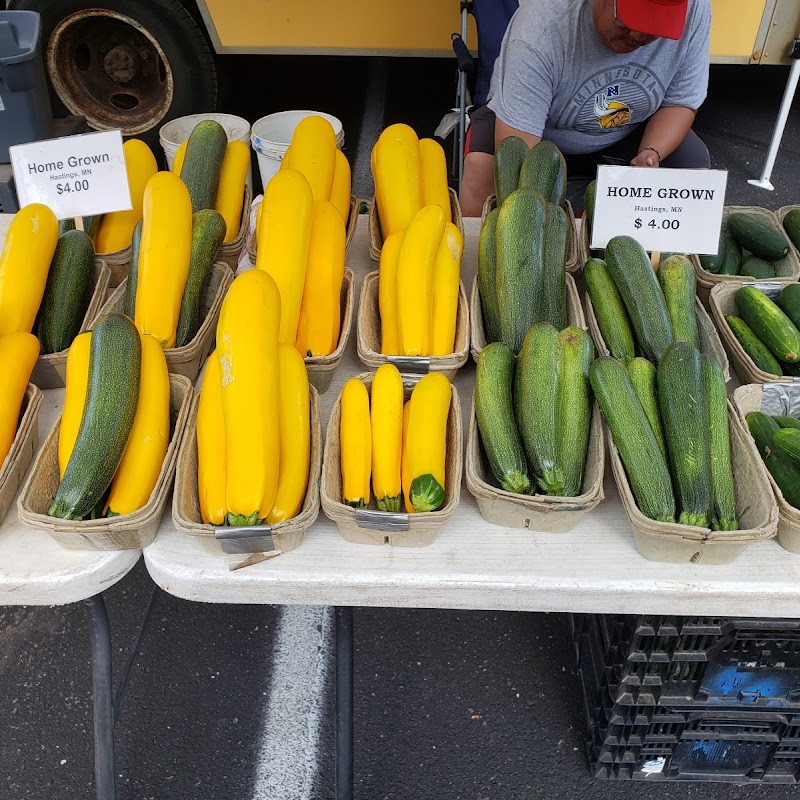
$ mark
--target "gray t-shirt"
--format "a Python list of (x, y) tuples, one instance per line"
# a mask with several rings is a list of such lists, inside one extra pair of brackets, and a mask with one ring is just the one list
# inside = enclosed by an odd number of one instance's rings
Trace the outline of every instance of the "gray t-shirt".
[(600, 41), (594, 28), (592, 16), (593, 0), (529, 0), (520, 7), (509, 24), (494, 69), (488, 105), (502, 122), (516, 129), (549, 140), (567, 154), (597, 152), (624, 138), (662, 106), (681, 106), (698, 109), (707, 95), (711, 14), (709, 0), (690, 0), (684, 34), (680, 40), (659, 39), (629, 54), (615, 54)]

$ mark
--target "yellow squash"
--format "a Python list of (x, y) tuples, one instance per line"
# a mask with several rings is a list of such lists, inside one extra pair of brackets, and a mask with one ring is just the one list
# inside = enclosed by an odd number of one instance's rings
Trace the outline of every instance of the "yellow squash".
[(315, 201), (330, 200), (334, 177), (336, 158), (336, 138), (333, 128), (328, 120), (318, 115), (312, 115), (302, 119), (295, 128), (291, 143), (291, 168), (300, 171), (309, 182)]
[(0, 335), (11, 333), (31, 331), (43, 297), (50, 265), (59, 237), (59, 224), (54, 214), (47, 206), (37, 203), (24, 206), (14, 217), (7, 232), (0, 260)]
[(398, 329), (397, 312), (397, 265), (405, 231), (396, 231), (385, 240), (381, 250), (379, 268), (379, 309), (381, 324), (381, 353), (385, 355), (401, 355)]
[(375, 190), (384, 238), (395, 231), (407, 228), (410, 224), (412, 219), (422, 206), (421, 172), (418, 139), (413, 129), (404, 124), (394, 124), (385, 129), (381, 134), (375, 147), (373, 162), (373, 174)]
[(296, 342), (301, 303), (304, 287), (314, 208), (311, 186), (303, 175), (293, 168), (278, 172), (268, 183), (261, 206), (260, 230), (258, 235), (257, 258), (256, 266), (271, 276), (279, 289), (281, 304), (280, 341), (291, 344)]
[(411, 482), (408, 464), (407, 449), (407, 439), (408, 423), (410, 407), (410, 400), (404, 404), (403, 410), (402, 444), (401, 467), (401, 476), (403, 492), (404, 508), (407, 513), (416, 513), (410, 499), (410, 490)]
[(357, 378), (351, 378), (345, 385), (342, 392), (340, 404), (340, 458), (342, 482), (342, 503), (356, 508), (368, 508), (370, 500), (371, 442), (370, 399), (365, 385)]
[(30, 376), (39, 354), (39, 343), (37, 338), (28, 332), (18, 332), (0, 336), (0, 374), (4, 375), (0, 387), (0, 465), (1, 467), (12, 446), (16, 435), (21, 407)]
[(69, 348), (66, 365), (66, 374), (64, 404), (59, 431), (58, 447), (59, 477), (63, 476), (76, 441), (82, 418), (88, 384), (91, 331), (77, 335)]
[(133, 513), (146, 505), (157, 483), (168, 448), (170, 436), (170, 382), (166, 358), (159, 341), (149, 335), (142, 335), (141, 366), (138, 405), (126, 446), (112, 482), (106, 506), (107, 516), (113, 516)]
[(279, 171), (282, 170), (291, 168), (291, 159), (290, 161), (291, 145), (286, 150), (280, 164)]
[(201, 516), (204, 523), (215, 525), (223, 525), (227, 514), (226, 499), (226, 442), (222, 400), (221, 380), (216, 350), (211, 353), (206, 365), (198, 405), (197, 418), (198, 494)]
[(377, 369), (372, 382), (370, 403), (372, 450), (372, 486), (378, 509), (382, 511), (399, 512), (401, 508), (402, 492), (401, 471), (403, 406), (403, 381), (397, 368), (392, 364), (383, 364)]
[(430, 138), (423, 138), (419, 142), (422, 190), (422, 205), (440, 205), (445, 212), (445, 218), (448, 223), (452, 221), (452, 215), (449, 191), (446, 158), (443, 147), (435, 140)]
[(442, 373), (434, 372), (421, 377), (411, 394), (407, 438), (407, 453), (410, 482), (410, 500), (416, 512), (434, 511), (441, 507), (445, 498), (445, 471), (447, 432), (447, 422), (451, 399), (451, 389), (449, 381)]
[(305, 281), (296, 342), (296, 348), (302, 356), (327, 356), (337, 348), (340, 326), (340, 296), (345, 264), (345, 233), (344, 224), (333, 204), (327, 201), (320, 201), (315, 204)]
[(123, 146), (126, 169), (132, 206), (130, 210), (104, 214), (95, 238), (95, 248), (97, 253), (110, 253), (126, 248), (131, 244), (134, 228), (143, 216), (143, 201), (145, 188), (150, 179), (158, 170), (156, 160), (149, 146), (139, 139), (129, 139)]
[(150, 179), (145, 190), (142, 236), (138, 268), (138, 279), (135, 303), (135, 323), (141, 334), (151, 334), (165, 347), (174, 347), (178, 318), (190, 264), (192, 221), (191, 201), (188, 190), (180, 178), (171, 172), (159, 172)]
[(255, 269), (244, 272), (234, 280), (223, 302), (217, 329), (217, 357), (220, 369), (226, 446), (227, 476), (226, 491), (227, 523), (236, 526), (256, 524), (267, 517), (274, 504), (277, 489), (280, 449), (278, 387), (278, 340), (280, 313), (280, 294), (274, 280), (265, 271)]
[(351, 187), (351, 170), (349, 162), (347, 158), (341, 150), (337, 149), (335, 155), (335, 165), (334, 176), (330, 199), (342, 218), (345, 225), (347, 225), (350, 211)]
[(308, 483), (310, 459), (310, 393), (307, 372), (303, 359), (296, 349), (288, 344), (280, 344), (278, 355), (278, 384), (277, 389), (279, 408), (280, 442), (280, 459), (277, 491), (274, 505), (267, 519), (268, 524), (276, 524), (296, 517), (302, 507)]
[(173, 159), (173, 163), (171, 169), (172, 173), (180, 176), (188, 144), (188, 139), (180, 144)]
[(444, 234), (445, 222), (444, 211), (438, 206), (426, 206), (417, 213), (406, 231), (398, 258), (396, 282), (396, 294), (399, 348), (402, 355), (415, 357), (430, 355), (431, 341), (430, 321), (433, 312), (434, 270), (435, 260)]
[(228, 142), (222, 164), (218, 191), (215, 204), (215, 208), (223, 217), (226, 223), (226, 234), (223, 242), (231, 242), (236, 238), (240, 230), (244, 197), (245, 186), (250, 165), (250, 148), (244, 142), (238, 141)]
[(463, 249), (463, 239), (459, 229), (452, 223), (448, 223), (434, 263), (434, 286), (431, 325), (431, 356), (443, 356), (453, 354), (454, 348), (460, 281), (460, 268)]

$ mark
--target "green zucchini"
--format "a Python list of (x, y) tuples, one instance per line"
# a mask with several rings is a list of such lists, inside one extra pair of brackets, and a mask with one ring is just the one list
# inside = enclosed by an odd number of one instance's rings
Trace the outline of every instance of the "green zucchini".
[(699, 260), (702, 268), (708, 272), (715, 274), (719, 273), (723, 263), (725, 255), (725, 230), (724, 226), (720, 231), (717, 253), (713, 255), (700, 255)]
[(564, 487), (564, 477), (563, 466), (559, 463), (558, 444), (560, 407), (559, 400), (560, 383), (563, 360), (563, 347), (559, 332), (552, 326), (546, 323), (538, 323), (528, 331), (518, 358), (514, 383), (514, 403), (518, 427), (529, 466), (536, 478), (539, 486), (545, 494), (562, 496)]
[(510, 136), (501, 141), (496, 149), (494, 157), (494, 164), (495, 184), (498, 207), (502, 207), (510, 195), (518, 189), (521, 169), (529, 150), (528, 145), (520, 137)]
[(596, 180), (592, 180), (586, 187), (584, 199), (585, 210), (584, 217), (584, 223), (588, 225), (588, 229), (591, 239), (591, 233), (593, 224), (596, 198), (596, 193), (597, 185)]
[(680, 513), (679, 524), (702, 527), (710, 527), (713, 502), (713, 491), (711, 475), (710, 440), (699, 350), (686, 341), (677, 341), (666, 349), (657, 369), (657, 390), (660, 412)]
[(789, 252), (789, 243), (785, 236), (765, 222), (754, 216), (741, 212), (734, 212), (727, 217), (727, 228), (739, 243), (743, 247), (756, 256), (771, 262), (783, 259)]
[(225, 236), (226, 224), (223, 216), (213, 209), (203, 209), (192, 216), (192, 236), (189, 275), (183, 293), (176, 333), (176, 347), (185, 346), (193, 339), (200, 325), (201, 302), (208, 283), (216, 256)]
[(135, 319), (135, 303), (138, 280), (138, 265), (141, 246), (141, 241), (143, 222), (141, 219), (134, 228), (132, 236), (130, 266), (126, 286), (124, 304), (124, 313), (132, 319)]
[(789, 456), (781, 449), (774, 444), (773, 439), (776, 433), (781, 429), (772, 418), (761, 412), (750, 412), (746, 417), (748, 427), (766, 467), (780, 490), (786, 502), (795, 508), (800, 509), (800, 464)]
[(84, 231), (94, 240), (95, 237), (99, 230), (103, 218), (103, 214), (99, 214), (95, 215), (82, 217)]
[(800, 420), (790, 416), (773, 416), (773, 418), (778, 425), (782, 428), (791, 428), (800, 430)]
[(630, 380), (649, 422), (664, 458), (667, 459), (667, 450), (660, 418), (658, 403), (656, 377), (656, 367), (649, 361), (642, 358), (634, 358), (627, 364), (627, 368)]
[(573, 497), (581, 494), (583, 475), (588, 450), (591, 415), (590, 387), (588, 381), (588, 373), (594, 357), (594, 347), (587, 333), (577, 327), (568, 327), (561, 331), (562, 353), (561, 381), (558, 398), (560, 406), (557, 435), (558, 462), (562, 465), (564, 480), (562, 496)]
[(549, 202), (557, 206), (561, 206), (566, 197), (567, 179), (567, 173), (565, 160), (559, 149), (550, 141), (541, 141), (533, 146), (529, 151), (522, 165), (519, 176), (519, 188), (526, 188), (538, 192)]
[(761, 291), (752, 286), (743, 286), (736, 291), (735, 302), (740, 315), (756, 335), (769, 349), (779, 361), (793, 362), (800, 361), (800, 332), (787, 315), (770, 299)]
[(800, 209), (795, 208), (789, 211), (783, 219), (783, 227), (792, 243), (796, 248), (800, 249)]
[(85, 405), (76, 441), (66, 469), (49, 512), (50, 516), (71, 520), (81, 520), (87, 517), (110, 485), (126, 445), (138, 403), (141, 361), (141, 338), (133, 322), (123, 314), (109, 314), (93, 329), (90, 348), (89, 375)]
[(217, 197), (222, 163), (227, 145), (227, 136), (223, 127), (214, 120), (202, 120), (193, 129), (188, 141), (180, 176), (188, 189), (192, 204), (192, 212), (213, 208)]
[(778, 430), (773, 436), (773, 443), (796, 462), (800, 463), (800, 430), (793, 428), (785, 427)]
[(616, 236), (610, 240), (605, 250), (606, 264), (609, 274), (619, 291), (627, 311), (643, 355), (656, 365), (666, 348), (674, 339), (662, 291), (646, 252), (636, 240), (628, 236)]
[(739, 273), (741, 267), (743, 255), (741, 246), (727, 228), (723, 234), (724, 244), (724, 256), (717, 274), (724, 275), (735, 275)]
[(755, 256), (748, 256), (743, 262), (739, 271), (739, 274), (762, 280), (774, 279), (776, 276), (774, 265), (770, 262), (766, 261)]
[(782, 367), (769, 350), (754, 333), (743, 319), (732, 315), (726, 315), (725, 319), (734, 335), (741, 345), (745, 352), (759, 369), (769, 374), (781, 377), (784, 373)]
[(731, 458), (727, 397), (724, 375), (720, 366), (715, 359), (706, 355), (701, 355), (702, 378), (708, 417), (713, 503), (712, 529), (726, 531), (739, 530), (736, 512), (736, 497)]
[(94, 251), (91, 239), (84, 231), (70, 230), (60, 236), (50, 266), (38, 318), (37, 333), (43, 354), (56, 353), (68, 349), (74, 338), (79, 333), (93, 293)]
[(688, 258), (683, 255), (674, 255), (661, 262), (658, 272), (658, 278), (663, 292), (670, 323), (675, 340), (687, 340), (699, 349), (701, 344), (697, 319), (696, 304), (696, 276), (694, 268)]
[(584, 266), (583, 275), (587, 290), (600, 331), (610, 354), (626, 363), (635, 357), (634, 339), (629, 318), (618, 289), (609, 275), (604, 261), (597, 259), (589, 259)]
[(800, 318), (800, 284), (794, 283), (786, 286), (781, 290), (777, 303), (779, 307), (800, 331)]
[(483, 349), (477, 361), (474, 398), (475, 412), (481, 441), (494, 477), (505, 491), (516, 493), (529, 493), (531, 486), (524, 451), (515, 421), (512, 391), (515, 363), (515, 356), (507, 346), (500, 342), (493, 342)]
[(589, 373), (592, 389), (608, 425), (626, 471), (633, 495), (640, 511), (648, 518), (664, 522), (675, 522), (675, 501), (668, 467), (646, 415), (638, 398), (625, 368), (620, 361), (611, 357), (600, 357), (593, 362)]
[(566, 261), (571, 229), (567, 213), (559, 206), (548, 203), (545, 208), (544, 233), (544, 250), (542, 259), (541, 280), (536, 282), (535, 274), (532, 289), (534, 295), (539, 295), (539, 313), (534, 322), (549, 322), (559, 331), (567, 326), (566, 291)]
[(500, 331), (499, 314), (496, 291), (496, 260), (497, 256), (496, 237), (497, 224), (499, 209), (495, 208), (487, 216), (481, 229), (479, 241), (478, 258), (478, 284), (486, 341), (491, 342), (500, 341)]

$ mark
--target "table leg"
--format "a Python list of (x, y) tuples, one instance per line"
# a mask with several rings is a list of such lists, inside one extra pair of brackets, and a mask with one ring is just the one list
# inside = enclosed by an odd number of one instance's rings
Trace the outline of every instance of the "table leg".
[(336, 800), (353, 800), (353, 607), (335, 607), (336, 664)]
[(98, 800), (116, 800), (114, 747), (114, 705), (110, 629), (107, 611), (102, 595), (98, 594), (84, 601), (90, 621), (93, 691), (96, 796)]

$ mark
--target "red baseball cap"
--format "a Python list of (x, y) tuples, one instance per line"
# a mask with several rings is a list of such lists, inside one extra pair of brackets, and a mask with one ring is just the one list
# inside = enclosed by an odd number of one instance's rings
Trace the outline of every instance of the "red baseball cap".
[(631, 30), (650, 35), (677, 40), (682, 35), (686, 20), (688, 0), (616, 0), (616, 8), (619, 21)]

